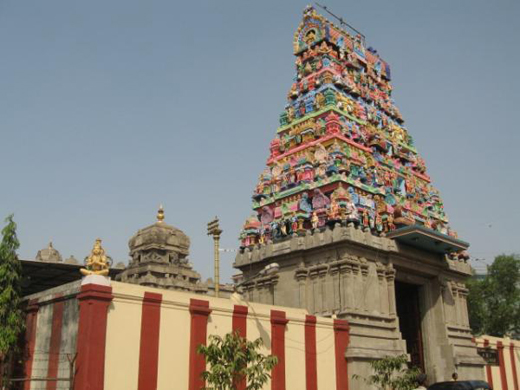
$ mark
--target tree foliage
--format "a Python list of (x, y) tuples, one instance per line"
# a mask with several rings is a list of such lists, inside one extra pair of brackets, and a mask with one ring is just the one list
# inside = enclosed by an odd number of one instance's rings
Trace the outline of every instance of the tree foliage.
[(270, 372), (277, 362), (276, 356), (266, 356), (258, 351), (264, 343), (261, 338), (251, 341), (244, 339), (236, 332), (226, 334), (223, 339), (221, 336), (209, 335), (209, 342), (207, 346), (201, 345), (198, 348), (198, 353), (204, 354), (209, 369), (201, 374), (207, 383), (205, 390), (236, 390), (238, 382), (246, 378), (246, 390), (260, 390), (270, 377)]
[(466, 283), (469, 290), (468, 301), (468, 306), (470, 325), (475, 334), (485, 334), (499, 337), (520, 335), (520, 257), (516, 255), (501, 255), (496, 257), (492, 265), (488, 267), (486, 276), (482, 279), (473, 277)]
[(353, 375), (353, 379), (361, 379), (370, 385), (374, 385), (381, 390), (412, 390), (416, 388), (417, 378), (421, 371), (416, 367), (409, 368), (407, 364), (407, 355), (403, 354), (398, 356), (388, 356), (384, 358), (371, 361), (370, 364), (374, 373), (367, 378), (360, 377), (358, 374)]
[(24, 324), (23, 319), (23, 313), (21, 309), (21, 286), (20, 284), (22, 275), (21, 266), (17, 256), (16, 251), (19, 247), (19, 242), (16, 233), (16, 224), (13, 219), (13, 215), (9, 215), (5, 220), (6, 224), (2, 231), (2, 240), (0, 244), (0, 360), (15, 348), (19, 334), (23, 329)]

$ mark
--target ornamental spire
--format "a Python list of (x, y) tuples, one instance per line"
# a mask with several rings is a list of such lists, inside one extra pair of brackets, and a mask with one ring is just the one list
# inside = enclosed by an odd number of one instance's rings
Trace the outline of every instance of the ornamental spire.
[(158, 223), (162, 223), (164, 219), (164, 211), (162, 203), (159, 207), (156, 218)]

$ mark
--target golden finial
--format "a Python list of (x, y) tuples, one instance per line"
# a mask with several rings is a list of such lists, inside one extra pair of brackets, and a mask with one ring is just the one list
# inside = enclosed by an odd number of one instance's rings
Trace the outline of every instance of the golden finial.
[(109, 272), (109, 267), (111, 260), (107, 255), (106, 257), (105, 251), (101, 245), (101, 239), (97, 238), (95, 242), (94, 246), (89, 256), (85, 260), (86, 268), (81, 268), (80, 271), (83, 275), (101, 275), (106, 276)]
[(164, 218), (164, 210), (162, 204), (159, 207), (159, 209), (156, 217), (158, 222), (161, 223), (163, 222)]

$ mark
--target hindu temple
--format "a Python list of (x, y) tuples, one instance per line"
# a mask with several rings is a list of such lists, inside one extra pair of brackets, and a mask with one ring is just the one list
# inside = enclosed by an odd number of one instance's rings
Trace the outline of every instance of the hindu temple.
[(121, 273), (116, 276), (116, 280), (146, 286), (203, 293), (207, 292), (207, 286), (200, 281), (200, 274), (194, 270), (188, 259), (190, 242), (189, 237), (181, 230), (164, 222), (164, 211), (161, 205), (157, 215), (157, 222), (140, 230), (129, 239), (130, 259), (129, 264)]
[[(350, 326), (350, 342), (346, 357), (354, 372), (364, 375), (370, 374), (368, 361), (388, 355), (409, 354), (411, 362), (439, 381), (455, 370), (466, 377), (481, 377), (483, 361), (476, 353), (468, 320), (464, 280), (471, 274), (465, 251), (469, 245), (460, 239), (450, 225), (438, 190), (434, 187), (402, 116), (392, 97), (391, 67), (374, 48), (367, 47), (363, 35), (351, 33), (342, 23), (338, 26), (317, 13), (313, 7), (307, 7), (293, 40), (296, 73), (279, 120), (279, 126), (270, 144), (266, 167), (260, 176), (252, 197), (254, 214), (246, 220), (240, 238), (241, 249), (233, 265), (242, 272), (245, 298), (250, 301), (302, 308), (318, 316), (348, 319)], [(273, 263), (280, 265), (277, 273), (262, 274), (262, 269)]]

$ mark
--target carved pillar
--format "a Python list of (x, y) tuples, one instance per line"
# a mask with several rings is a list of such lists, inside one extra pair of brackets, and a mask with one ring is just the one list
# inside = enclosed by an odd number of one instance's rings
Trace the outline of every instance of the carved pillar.
[(264, 303), (264, 288), (263, 283), (257, 281), (255, 284), (255, 289), (258, 295), (257, 300), (257, 302), (262, 303)]
[(329, 277), (331, 280), (332, 285), (331, 292), (331, 297), (333, 300), (332, 308), (332, 312), (336, 312), (341, 310), (341, 302), (340, 279), (340, 266), (336, 263), (330, 266)]
[(369, 270), (368, 263), (366, 259), (362, 257), (360, 259), (360, 271), (361, 275), (360, 282), (360, 302), (362, 306), (363, 311), (368, 312), (368, 307), (366, 297), (367, 299), (367, 295), (365, 292), (365, 287), (367, 286), (367, 282)]
[(460, 291), (462, 302), (462, 307), (461, 309), (463, 313), (463, 324), (464, 326), (469, 327), (469, 318), (467, 302), (467, 298), (469, 291), (465, 286), (464, 284), (461, 285), (463, 286)]
[(270, 288), (271, 300), (270, 304), (276, 305), (278, 303), (276, 302), (277, 298), (276, 291), (279, 279), (279, 275), (272, 275), (270, 278)]
[(310, 311), (309, 302), (307, 302), (307, 297), (306, 290), (308, 271), (303, 267), (301, 267), (296, 270), (295, 275), (296, 279), (298, 283), (299, 293), (298, 300), (299, 298), (299, 307), (304, 308)]
[(348, 310), (353, 310), (355, 306), (355, 290), (354, 292), (355, 284), (354, 273), (353, 269), (353, 265), (348, 262), (345, 266), (345, 274), (344, 281), (345, 279), (344, 290), (344, 299), (345, 305)]
[(382, 263), (376, 263), (377, 268), (376, 269), (377, 277), (378, 281), (379, 299), (379, 310), (381, 314), (388, 314), (388, 299), (387, 297), (388, 291), (385, 278), (386, 270)]
[(361, 268), (359, 263), (353, 265), (352, 269), (353, 271), (353, 293), (354, 291), (353, 298), (353, 307), (356, 311), (360, 311), (364, 305), (363, 282), (363, 278), (361, 272)]
[(317, 278), (318, 274), (316, 269), (314, 268), (310, 270), (309, 275), (310, 276), (309, 291), (308, 297), (310, 305), (310, 312), (312, 313), (316, 313), (321, 310), (321, 306), (319, 306), (319, 302), (317, 290)]
[(454, 312), (455, 316), (454, 317), (456, 324), (456, 325), (461, 326), (462, 324), (461, 302), (459, 291), (459, 287), (457, 283), (456, 282), (452, 282), (451, 284), (452, 288), (452, 292), (454, 299)]
[(325, 312), (330, 311), (329, 303), (330, 303), (327, 298), (327, 277), (328, 271), (327, 266), (322, 266), (319, 270), (319, 279), (321, 308), (321, 313)]
[(396, 314), (396, 309), (395, 286), (395, 276), (396, 272), (392, 264), (388, 264), (386, 271), (386, 276), (388, 296), (389, 315), (395, 318)]

